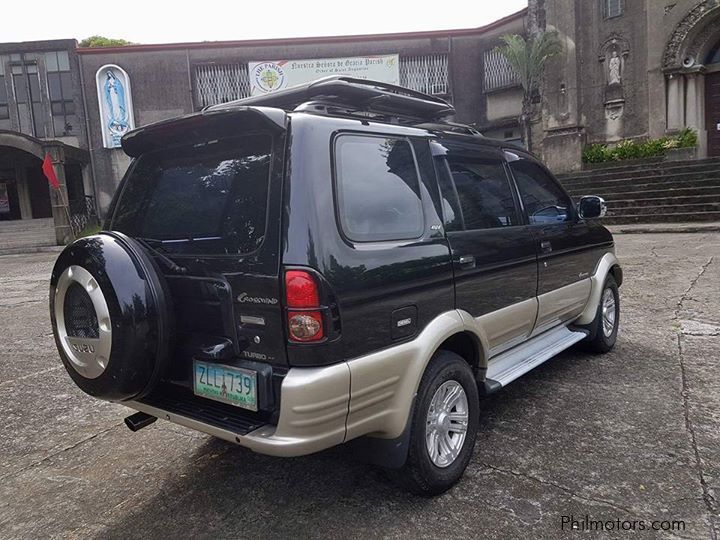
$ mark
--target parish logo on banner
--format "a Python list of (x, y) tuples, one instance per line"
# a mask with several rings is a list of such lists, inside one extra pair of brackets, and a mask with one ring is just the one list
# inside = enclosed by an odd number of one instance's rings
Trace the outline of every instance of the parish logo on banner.
[(298, 85), (308, 83), (321, 78), (334, 75), (340, 75), (363, 79), (369, 79), (396, 85), (399, 85), (399, 55), (314, 59), (302, 60), (280, 60), (256, 62), (248, 62), (251, 88), (251, 96), (262, 95)]
[(117, 148), (121, 146), (121, 139), (123, 135), (135, 127), (134, 122), (132, 99), (129, 75), (117, 65), (109, 64), (101, 67), (96, 74), (96, 82), (104, 148)]
[(285, 83), (285, 74), (283, 68), (279, 63), (271, 62), (265, 62), (256, 64), (252, 71), (252, 78), (254, 85), (264, 92), (267, 93), (283, 88)]

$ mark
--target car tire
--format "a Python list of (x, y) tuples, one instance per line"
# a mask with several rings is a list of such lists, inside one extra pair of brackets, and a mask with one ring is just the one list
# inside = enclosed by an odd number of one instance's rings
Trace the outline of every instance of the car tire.
[(80, 239), (65, 248), (56, 261), (50, 282), (50, 310), (52, 327), (58, 351), (66, 370), (79, 388), (94, 397), (110, 401), (122, 401), (141, 398), (151, 391), (165, 370), (174, 338), (174, 323), (170, 292), (164, 276), (153, 259), (135, 240), (117, 232), (101, 232), (100, 234)]
[(616, 282), (613, 276), (609, 275), (605, 281), (598, 305), (595, 318), (589, 326), (591, 335), (579, 344), (583, 350), (599, 354), (603, 354), (612, 350), (616, 342), (619, 328), (620, 312), (619, 290)]
[[(476, 381), (468, 363), (457, 354), (447, 351), (438, 351), (428, 364), (419, 386), (412, 418), (408, 456), (404, 466), (396, 472), (396, 476), (407, 490), (423, 496), (433, 496), (443, 493), (455, 485), (464, 473), (473, 453), (479, 422), (479, 395)], [(462, 438), (462, 426), (466, 427)]]

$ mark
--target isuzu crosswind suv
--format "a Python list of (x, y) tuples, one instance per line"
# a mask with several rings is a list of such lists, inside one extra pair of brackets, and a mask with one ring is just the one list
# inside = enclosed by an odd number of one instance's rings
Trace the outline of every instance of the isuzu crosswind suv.
[(58, 351), (71, 378), (86, 393), (139, 411), (125, 420), (133, 431), (161, 418), (272, 456), (300, 456), (349, 442), (369, 461), (386, 466), (412, 491), (428, 495), (444, 492), (459, 480), (472, 455), (478, 429), (480, 396), (496, 391), (574, 344), (599, 353), (610, 351), (618, 337), (620, 269), (611, 234), (599, 223), (606, 206), (599, 197), (585, 197), (575, 203), (541, 162), (520, 148), (484, 138), (470, 128), (447, 121), (454, 108), (441, 99), (377, 82), (333, 77), (283, 91), (210, 107), (201, 112), (143, 127), (125, 135), (121, 146), (133, 160), (113, 199), (103, 232), (71, 243), (58, 258), (51, 278), (50, 311)]

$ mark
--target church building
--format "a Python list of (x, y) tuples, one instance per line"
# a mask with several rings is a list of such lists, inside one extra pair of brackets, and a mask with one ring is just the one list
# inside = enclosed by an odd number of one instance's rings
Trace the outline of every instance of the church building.
[[(487, 136), (522, 145), (518, 122), (523, 94), (518, 77), (497, 48), (503, 35), (527, 32), (527, 9), (480, 28), (395, 34), (141, 45), (107, 48), (78, 48), (75, 40), (0, 44), (0, 253), (5, 246), (65, 243), (107, 212), (110, 201), (130, 161), (118, 144), (123, 134), (137, 126), (200, 110), (206, 106), (282, 88), (326, 75), (339, 74), (377, 79), (441, 97), (455, 105), (456, 121), (469, 124)], [(532, 0), (539, 9), (540, 27), (558, 32), (563, 51), (548, 63), (532, 121), (533, 148), (554, 172), (565, 173), (583, 169), (582, 154), (587, 145), (663, 137), (690, 128), (699, 135), (693, 158), (720, 157), (720, 0)], [(61, 189), (50, 188), (40, 166), (49, 158)]]

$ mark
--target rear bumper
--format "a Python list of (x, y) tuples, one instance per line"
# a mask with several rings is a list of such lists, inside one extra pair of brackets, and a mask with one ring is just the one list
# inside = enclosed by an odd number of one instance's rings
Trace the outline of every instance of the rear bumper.
[(174, 413), (140, 402), (123, 403), (134, 409), (238, 444), (259, 453), (283, 457), (291, 457), (314, 453), (364, 435), (385, 439), (394, 439), (402, 435), (406, 427), (415, 395), (428, 360), (442, 341), (463, 327), (463, 319), (456, 310), (439, 315), (413, 340), (375, 353), (327, 367), (313, 368), (292, 368), (284, 378), (281, 389), (281, 408), (277, 425), (264, 425), (247, 432), (239, 433), (219, 422), (195, 419), (189, 415)]
[(346, 420), (350, 395), (350, 373), (346, 362), (325, 368), (292, 368), (285, 377), (282, 386), (281, 410), (277, 426), (268, 424), (247, 433), (239, 433), (218, 423), (199, 420), (191, 416), (168, 411), (146, 403), (132, 401), (123, 404), (134, 409), (240, 445), (262, 454), (284, 457), (289, 457), (310, 454), (345, 442)]

